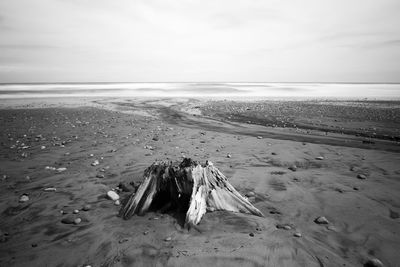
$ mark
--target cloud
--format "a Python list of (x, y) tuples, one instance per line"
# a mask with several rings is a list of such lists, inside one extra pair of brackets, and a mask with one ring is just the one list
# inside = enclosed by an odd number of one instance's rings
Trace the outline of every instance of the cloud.
[(1, 0), (0, 5), (0, 53), (9, 56), (0, 58), (1, 63), (11, 65), (15, 62), (24, 63), (13, 75), (0, 73), (0, 81), (27, 81), (33, 77), (39, 81), (261, 81), (369, 81), (373, 79), (382, 79), (390, 81), (400, 81), (400, 54), (397, 47), (400, 34), (400, 19), (397, 15), (400, 8), (397, 0), (355, 0), (350, 2), (345, 0), (267, 1), (222, 0), (218, 1), (138, 0), (105, 1), (75, 0), (42, 0), (38, 2), (27, 0)]

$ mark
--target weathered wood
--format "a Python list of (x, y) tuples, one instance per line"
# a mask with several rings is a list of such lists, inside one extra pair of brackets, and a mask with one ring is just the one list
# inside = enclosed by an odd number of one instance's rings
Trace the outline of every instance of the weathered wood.
[(168, 162), (156, 162), (146, 169), (144, 175), (144, 180), (134, 195), (133, 193), (127, 202), (121, 210), (121, 214), (126, 220), (135, 214), (143, 214), (148, 211), (157, 196), (160, 195), (168, 196), (170, 202), (174, 205), (180, 206), (185, 199), (184, 195), (189, 197), (189, 207), (186, 213), (185, 225), (194, 225), (198, 224), (203, 216), (207, 211), (224, 210), (251, 214), (263, 217), (263, 214), (249, 202), (246, 198), (242, 197), (228, 181), (228, 180), (209, 160), (204, 167), (189, 159), (185, 159), (179, 165)]

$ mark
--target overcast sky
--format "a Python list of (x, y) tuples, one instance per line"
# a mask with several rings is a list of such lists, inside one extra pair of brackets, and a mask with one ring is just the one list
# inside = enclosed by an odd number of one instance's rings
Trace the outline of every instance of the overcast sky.
[(0, 82), (56, 82), (185, 81), (223, 81), (350, 82), (400, 82), (400, 0), (274, 0), (194, 0), (190, 1), (172, 0), (0, 0)]

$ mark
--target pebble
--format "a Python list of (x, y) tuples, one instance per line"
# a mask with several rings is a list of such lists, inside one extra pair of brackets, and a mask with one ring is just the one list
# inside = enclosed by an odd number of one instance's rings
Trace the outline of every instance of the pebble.
[(295, 165), (293, 165), (288, 168), (288, 169), (294, 172), (297, 170), (297, 166)]
[(254, 237), (254, 233), (249, 233), (249, 236)]
[(67, 170), (67, 168), (63, 167), (58, 168), (57, 169), (56, 168), (57, 172), (62, 172)]
[(231, 158), (232, 157), (231, 154), (227, 154), (227, 158)]
[(20, 196), (19, 201), (19, 202), (23, 203), (29, 201), (29, 199), (28, 195), (24, 194)]
[(165, 241), (171, 241), (173, 239), (171, 237), (167, 237), (166, 239), (165, 237)]
[(277, 153), (276, 152), (272, 152), (271, 155), (277, 155)]
[(42, 151), (44, 149), (46, 149), (46, 146), (41, 146)]
[(120, 240), (119, 241), (120, 245), (121, 243), (125, 243), (125, 242), (129, 241), (129, 238), (124, 238)]
[(103, 174), (98, 174), (97, 173), (96, 178), (105, 178), (105, 175)]
[(147, 235), (149, 232), (150, 231), (145, 231), (144, 230), (143, 235)]
[(320, 224), (327, 224), (330, 222), (325, 218), (327, 217), (321, 216), (319, 217), (317, 217), (314, 221), (315, 223)]
[(61, 220), (62, 223), (67, 224), (73, 224), (75, 222), (75, 218), (71, 216), (68, 216), (64, 218)]
[(99, 161), (97, 160), (96, 160), (90, 164), (93, 166), (95, 166), (99, 165)]
[(289, 225), (285, 224), (278, 224), (277, 223), (276, 228), (281, 229), (287, 230), (291, 230), (293, 228)]
[(364, 265), (364, 267), (382, 267), (384, 266), (382, 262), (379, 259), (375, 258), (371, 258), (373, 259), (369, 259)]
[(111, 190), (107, 192), (107, 197), (112, 200), (114, 201), (119, 200), (120, 196), (119, 198), (119, 195), (114, 191)]
[(79, 212), (80, 211), (76, 209), (72, 212), (75, 214), (78, 214)]
[(75, 225), (80, 224), (82, 220), (80, 219), (82, 218), (76, 218), (74, 221), (74, 223)]
[(121, 205), (120, 204), (120, 201), (118, 200), (117, 200), (113, 203), (117, 206)]
[(91, 205), (89, 204), (87, 204), (83, 206), (82, 209), (84, 211), (89, 211), (91, 209)]
[(358, 174), (357, 177), (358, 179), (362, 179), (363, 180), (367, 178), (364, 174)]
[(324, 160), (324, 157), (320, 156), (315, 158), (317, 160)]
[(260, 136), (257, 136), (257, 139), (262, 139), (264, 137)]
[(131, 191), (129, 187), (125, 184), (121, 182), (118, 184), (118, 188), (122, 191), (125, 192), (129, 192)]
[(254, 197), (255, 196), (255, 192), (251, 191), (247, 193), (244, 195), (247, 197)]
[(293, 236), (297, 237), (301, 237), (303, 235), (299, 232), (297, 232), (293, 234), (295, 235)]

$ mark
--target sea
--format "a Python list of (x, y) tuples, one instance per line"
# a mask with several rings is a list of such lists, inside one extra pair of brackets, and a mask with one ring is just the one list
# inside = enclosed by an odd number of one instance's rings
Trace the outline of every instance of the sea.
[(394, 83), (282, 83), (224, 82), (204, 82), (176, 83), (172, 82), (164, 83), (146, 83), (142, 82), (134, 83), (42, 83), (0, 84), (0, 99), (26, 98), (67, 97), (170, 97), (183, 97), (198, 98), (200, 97), (222, 99), (289, 99), (329, 99), (374, 100), (400, 100), (400, 84)]

